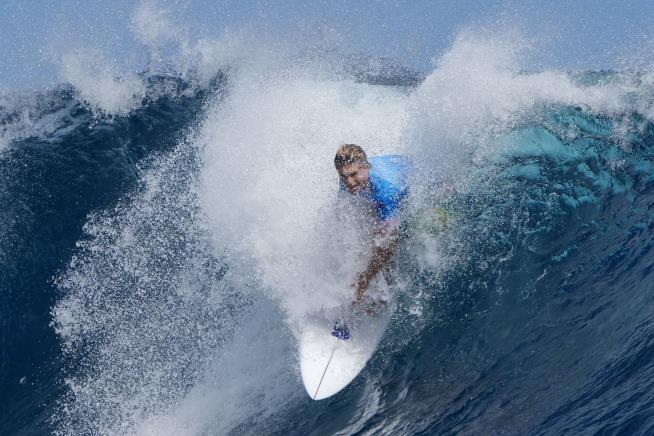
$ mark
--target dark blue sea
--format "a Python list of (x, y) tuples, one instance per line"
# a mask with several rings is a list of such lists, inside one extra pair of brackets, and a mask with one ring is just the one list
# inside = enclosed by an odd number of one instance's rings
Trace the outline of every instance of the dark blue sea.
[[(140, 87), (116, 105), (111, 86), (99, 97), (77, 83), (2, 95), (0, 107), (0, 433), (4, 435), (159, 435), (163, 434), (222, 435), (650, 434), (654, 433), (654, 288), (652, 282), (654, 263), (654, 76), (648, 71), (530, 71), (466, 61), (467, 50), (454, 48), (430, 73), (417, 74), (386, 61), (346, 55), (333, 62), (304, 56), (281, 68), (258, 67), (224, 68), (201, 80), (191, 74), (145, 71), (136, 78)], [(345, 242), (346, 252), (338, 255), (328, 247), (348, 231), (329, 224), (337, 180), (332, 164), (334, 149), (342, 142), (360, 143), (372, 154), (409, 154), (424, 171), (415, 188), (414, 207), (435, 203), (448, 214), (438, 230), (418, 228), (399, 250), (396, 268), (399, 307), (379, 348), (359, 377), (339, 395), (315, 403), (306, 395), (298, 371), (296, 333), (310, 310), (347, 298), (347, 283), (360, 253)]]

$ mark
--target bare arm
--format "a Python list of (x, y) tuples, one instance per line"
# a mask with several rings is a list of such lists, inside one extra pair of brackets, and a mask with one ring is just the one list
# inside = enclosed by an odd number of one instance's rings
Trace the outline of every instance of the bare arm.
[(370, 260), (365, 271), (359, 274), (358, 281), (356, 285), (356, 297), (354, 303), (358, 302), (362, 299), (370, 281), (385, 267), (390, 263), (398, 245), (399, 239), (399, 219), (394, 219), (387, 222), (380, 223), (375, 231), (374, 239), (374, 243)]

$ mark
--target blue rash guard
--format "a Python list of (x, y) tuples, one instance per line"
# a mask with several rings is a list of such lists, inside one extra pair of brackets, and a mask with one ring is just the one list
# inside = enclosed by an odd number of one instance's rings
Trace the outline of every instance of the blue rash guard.
[(362, 193), (361, 195), (373, 202), (378, 218), (383, 222), (389, 221), (399, 217), (402, 202), (407, 196), (409, 192), (408, 177), (411, 167), (408, 157), (397, 155), (387, 155), (367, 158), (370, 165), (369, 173), (370, 189)]

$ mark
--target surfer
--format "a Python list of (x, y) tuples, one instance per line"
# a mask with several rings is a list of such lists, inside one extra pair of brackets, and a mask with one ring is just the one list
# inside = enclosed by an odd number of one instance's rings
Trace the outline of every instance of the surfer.
[(366, 268), (357, 275), (357, 281), (354, 285), (356, 291), (353, 304), (360, 304), (370, 282), (376, 275), (390, 264), (397, 248), (400, 237), (400, 221), (403, 203), (409, 192), (407, 181), (410, 165), (407, 157), (396, 155), (377, 156), (368, 158), (365, 152), (360, 146), (353, 144), (344, 144), (339, 147), (334, 158), (334, 163), (340, 179), (340, 189), (345, 192), (362, 197), (371, 203), (375, 211), (375, 226), (373, 234), (373, 246), (371, 256)]

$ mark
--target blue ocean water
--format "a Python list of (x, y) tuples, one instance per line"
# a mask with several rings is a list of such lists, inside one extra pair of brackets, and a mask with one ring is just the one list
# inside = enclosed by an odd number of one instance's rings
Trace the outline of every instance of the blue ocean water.
[[(654, 125), (651, 113), (654, 98), (648, 74), (629, 72), (589, 72), (564, 75), (591, 103), (575, 103), (574, 98), (538, 98), (492, 126), (479, 121), (480, 136), (461, 134), (461, 173), (472, 175), (440, 202), (450, 215), (447, 227), (429, 240), (441, 256), (437, 262), (418, 262), (418, 247), (408, 244), (400, 255), (403, 284), (398, 311), (376, 355), (353, 385), (330, 399), (315, 403), (305, 396), (297, 371), (292, 327), (283, 321), (288, 309), (276, 294), (255, 291), (275, 286), (265, 269), (256, 279), (237, 277), (239, 257), (215, 249), (214, 240), (230, 240), (230, 228), (217, 229), (205, 215), (231, 213), (247, 227), (247, 210), (220, 211), (222, 199), (208, 196), (201, 175), (213, 164), (204, 138), (214, 115), (226, 130), (239, 99), (257, 98), (266, 91), (242, 92), (226, 71), (207, 84), (169, 75), (145, 75), (146, 94), (127, 114), (100, 112), (68, 85), (45, 92), (11, 97), (0, 109), (0, 125), (8, 143), (0, 153), (0, 287), (1, 348), (0, 428), (4, 434), (648, 434), (654, 430), (651, 408), (654, 298), (650, 281), (653, 263), (650, 208), (654, 205)], [(405, 71), (384, 71), (375, 75), (350, 66), (337, 79), (381, 107), (421, 93), (431, 80)], [(596, 103), (591, 94), (612, 85), (625, 85), (618, 105)], [(248, 156), (250, 143), (217, 150), (218, 157)], [(244, 130), (269, 129), (261, 118), (236, 118)], [(425, 128), (411, 138), (437, 146), (442, 139)], [(281, 101), (297, 88), (283, 88), (272, 96)], [(301, 89), (321, 84), (299, 80)], [(233, 204), (255, 191), (243, 190)], [(216, 189), (227, 199), (233, 191)]]

